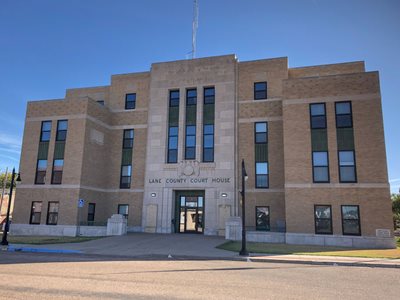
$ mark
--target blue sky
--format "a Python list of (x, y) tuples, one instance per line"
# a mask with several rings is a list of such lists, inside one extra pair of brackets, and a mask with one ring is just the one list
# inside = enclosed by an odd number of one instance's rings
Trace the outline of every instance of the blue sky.
[[(18, 167), (26, 105), (27, 100), (64, 98), (66, 88), (102, 85), (109, 84), (111, 74), (125, 73), (149, 70), (152, 62), (185, 59), (191, 47), (192, 0), (186, 0), (108, 0), (24, 0), (0, 0), (0, 170), (14, 166)], [(393, 192), (400, 189), (400, 155), (399, 151), (400, 131), (398, 125), (400, 102), (398, 90), (400, 86), (400, 1), (337, 0), (333, 1), (311, 0), (274, 1), (260, 0), (199, 0), (199, 20), (197, 57), (236, 53), (240, 61), (287, 56), (291, 67), (364, 60), (368, 71), (378, 70), (380, 74), (389, 175)]]

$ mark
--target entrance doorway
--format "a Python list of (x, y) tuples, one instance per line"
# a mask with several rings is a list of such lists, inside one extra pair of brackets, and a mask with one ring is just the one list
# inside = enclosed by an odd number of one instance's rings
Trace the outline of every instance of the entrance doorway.
[(201, 195), (190, 195), (186, 195), (182, 193), (178, 197), (178, 202), (179, 206), (178, 211), (178, 217), (176, 221), (178, 221), (177, 232), (182, 233), (204, 233), (204, 197)]

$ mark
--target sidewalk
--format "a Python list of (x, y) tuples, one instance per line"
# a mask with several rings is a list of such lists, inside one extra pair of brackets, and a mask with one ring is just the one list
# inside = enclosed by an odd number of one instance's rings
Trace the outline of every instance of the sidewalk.
[(240, 260), (256, 262), (291, 263), (347, 266), (381, 267), (390, 268), (400, 268), (400, 259), (379, 259), (348, 257), (301, 255), (285, 255), (263, 254), (251, 253), (249, 258), (239, 256), (237, 252), (233, 252), (215, 248), (226, 241), (223, 237), (191, 234), (155, 234), (135, 233), (122, 236), (113, 236), (80, 243), (55, 244), (47, 245), (24, 245), (10, 244), (8, 251), (15, 251), (39, 252), (52, 253), (71, 253), (87, 255), (99, 255), (128, 258), (165, 259), (199, 259), (216, 260), (220, 259), (229, 260)]

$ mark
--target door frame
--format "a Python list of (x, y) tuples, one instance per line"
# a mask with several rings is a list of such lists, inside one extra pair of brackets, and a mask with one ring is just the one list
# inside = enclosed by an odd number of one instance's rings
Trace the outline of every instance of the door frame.
[[(205, 190), (175, 190), (175, 204), (174, 225), (174, 233), (187, 233), (204, 234), (205, 226)], [(202, 232), (194, 231), (185, 232), (180, 232), (180, 200), (181, 196), (190, 197), (203, 197), (203, 201), (202, 212), (203, 212), (202, 217), (203, 228)], [(185, 229), (186, 227), (186, 208), (185, 210)], [(196, 212), (198, 213), (198, 208), (197, 206)]]

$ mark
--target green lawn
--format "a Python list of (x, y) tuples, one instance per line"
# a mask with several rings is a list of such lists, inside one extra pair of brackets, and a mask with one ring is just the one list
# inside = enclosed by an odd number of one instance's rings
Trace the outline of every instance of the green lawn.
[[(398, 236), (397, 241), (397, 249), (356, 249), (340, 247), (331, 247), (307, 245), (293, 245), (283, 244), (259, 243), (247, 242), (247, 250), (251, 253), (281, 254), (311, 255), (316, 255), (356, 257), (375, 258), (381, 258), (400, 259), (400, 239)], [(216, 248), (235, 252), (239, 252), (241, 248), (241, 241), (236, 242), (230, 241), (218, 246)]]
[(11, 244), (29, 244), (38, 245), (47, 244), (70, 243), (78, 243), (92, 240), (97, 239), (102, 237), (69, 237), (47, 236), (13, 236), (9, 235), (8, 238), (8, 242)]

